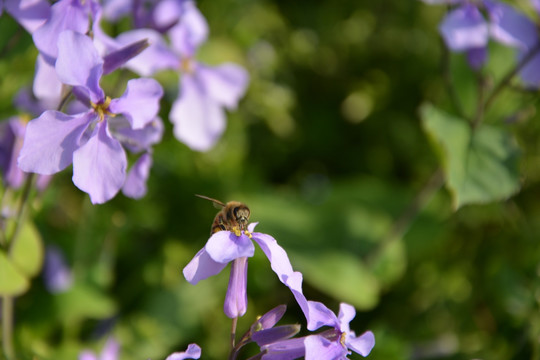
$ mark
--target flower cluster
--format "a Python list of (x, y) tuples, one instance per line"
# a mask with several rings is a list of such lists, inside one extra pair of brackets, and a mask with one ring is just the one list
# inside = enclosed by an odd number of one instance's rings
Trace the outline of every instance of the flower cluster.
[[(205, 151), (213, 147), (226, 128), (225, 109), (234, 109), (245, 92), (248, 84), (248, 73), (239, 65), (227, 63), (214, 67), (205, 65), (195, 60), (197, 51), (208, 37), (208, 24), (192, 0), (149, 2), (126, 0), (113, 0), (102, 3), (96, 0), (61, 0), (51, 5), (45, 0), (5, 0), (0, 8), (12, 16), (29, 32), (38, 51), (31, 97), (43, 105), (40, 112), (26, 126), (26, 133), (18, 161), (3, 161), (5, 173), (16, 164), (24, 172), (51, 175), (73, 164), (73, 182), (80, 189), (89, 194), (93, 204), (103, 203), (111, 199), (121, 190), (127, 197), (140, 198), (146, 194), (146, 183), (152, 164), (152, 148), (162, 139), (163, 125), (159, 115), (163, 90), (160, 84), (150, 77), (161, 70), (171, 69), (179, 73), (179, 93), (169, 115), (174, 127), (175, 136), (194, 150)], [(127, 68), (144, 77), (128, 80), (124, 95), (106, 94), (101, 85), (101, 78), (122, 68)], [(133, 15), (134, 29), (112, 37), (101, 29), (102, 20), (115, 21), (125, 15)], [(6, 149), (0, 155), (7, 158), (10, 139), (6, 137)]]
[[(538, 70), (540, 66), (540, 57), (538, 50), (540, 40), (536, 25), (533, 21), (510, 5), (496, 0), (481, 0), (477, 1), (459, 0), (422, 0), (431, 4), (446, 4), (454, 6), (441, 22), (439, 30), (444, 42), (451, 51), (466, 53), (470, 66), (478, 70), (485, 64), (488, 54), (487, 50), (489, 41), (491, 39), (501, 44), (517, 49), (518, 58), (522, 59), (530, 54), (535, 57), (529, 60), (521, 70), (520, 75), (525, 84), (536, 87), (540, 86), (540, 75)], [(532, 0), (531, 2), (535, 9), (540, 12), (540, 8), (537, 1)]]
[(338, 316), (321, 303), (307, 300), (302, 291), (303, 276), (300, 272), (294, 271), (287, 254), (272, 236), (253, 231), (257, 223), (250, 223), (246, 232), (237, 229), (218, 231), (211, 236), (206, 244), (183, 270), (186, 280), (193, 284), (220, 272), (231, 262), (230, 278), (224, 306), (224, 311), (227, 316), (234, 319), (245, 314), (247, 307), (247, 259), (254, 255), (255, 248), (253, 242), (257, 243), (270, 262), (271, 267), (282, 283), (288, 287), (305, 315), (308, 330), (314, 331), (326, 325), (330, 328), (319, 333), (299, 338), (292, 338), (299, 330), (296, 326), (290, 325), (274, 328), (285, 310), (279, 307), (272, 310), (255, 322), (232, 352), (237, 352), (240, 347), (251, 341), (256, 342), (262, 350), (256, 359), (296, 359), (302, 357), (311, 360), (346, 359), (351, 350), (363, 356), (367, 356), (375, 344), (374, 334), (369, 330), (358, 337), (349, 327), (349, 323), (355, 316), (355, 308), (342, 302)]

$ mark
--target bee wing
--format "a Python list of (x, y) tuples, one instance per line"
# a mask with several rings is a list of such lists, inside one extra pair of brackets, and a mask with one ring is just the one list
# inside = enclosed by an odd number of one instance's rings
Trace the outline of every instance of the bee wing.
[(200, 198), (208, 200), (212, 202), (213, 202), (214, 206), (215, 207), (219, 209), (220, 208), (222, 208), (226, 206), (224, 203), (216, 199), (211, 198), (203, 195), (195, 194), (195, 196)]

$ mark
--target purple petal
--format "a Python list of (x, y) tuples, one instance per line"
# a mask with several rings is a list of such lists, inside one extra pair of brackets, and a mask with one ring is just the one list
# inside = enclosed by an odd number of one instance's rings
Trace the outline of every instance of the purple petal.
[(257, 331), (252, 334), (251, 339), (252, 340), (257, 343), (260, 347), (291, 338), (295, 335), (300, 331), (300, 325), (285, 325), (261, 330)]
[(167, 360), (174, 360), (195, 359), (199, 359), (201, 355), (201, 348), (196, 344), (190, 344), (187, 349), (186, 352), (177, 352), (170, 355), (165, 359)]
[(173, 26), (180, 21), (180, 19), (184, 12), (184, 7), (185, 1), (171, 0), (160, 0), (156, 5), (153, 12), (153, 21), (155, 28), (163, 32), (161, 29), (169, 29)]
[(89, 91), (91, 100), (95, 103), (101, 102), (104, 98), (104, 94), (99, 84), (103, 71), (103, 60), (99, 55), (92, 41), (88, 36), (68, 30), (61, 33), (58, 39), (58, 58), (55, 65), (58, 76), (61, 82), (70, 85), (83, 87)]
[(195, 256), (190, 262), (183, 270), (184, 276), (188, 282), (194, 285), (200, 281), (217, 274), (225, 268), (227, 264), (220, 263), (213, 260), (208, 254), (203, 247)]
[(300, 272), (293, 272), (288, 278), (285, 284), (289, 287), (302, 311), (309, 324), (309, 307), (308, 302), (302, 291), (302, 285), (303, 277)]
[(365, 357), (368, 356), (372, 349), (375, 345), (375, 339), (374, 335), (370, 330), (358, 337), (348, 335), (346, 338), (346, 344), (348, 348)]
[(48, 110), (52, 110), (58, 108), (58, 101), (54, 100), (49, 101), (49, 99), (39, 99), (33, 96), (32, 92), (30, 88), (21, 88), (14, 99), (14, 103), (17, 108), (29, 114), (33, 117), (38, 117), (44, 112)]
[(512, 6), (496, 1), (485, 0), (484, 2), (491, 20), (490, 28), (491, 36), (496, 40), (508, 46), (519, 47), (523, 49), (531, 49), (538, 41), (538, 37), (536, 25), (527, 17), (517, 12)]
[(239, 100), (245, 93), (249, 79), (249, 76), (246, 70), (240, 66), (231, 63), (227, 63), (214, 67), (199, 65), (197, 69), (197, 75), (204, 84), (209, 96), (228, 109), (236, 109)]
[(128, 62), (127, 61), (126, 67), (142, 76), (150, 76), (159, 70), (170, 69), (177, 69), (179, 66), (179, 57), (171, 51), (165, 42), (162, 35), (154, 30), (146, 29), (137, 29), (120, 34), (115, 40), (120, 46), (129, 44), (146, 38), (151, 45), (140, 54)]
[(349, 324), (356, 315), (356, 311), (354, 307), (350, 305), (345, 303), (341, 303), (340, 306), (340, 310), (338, 316), (339, 325), (339, 329), (343, 332), (348, 332), (350, 331)]
[(147, 191), (146, 182), (148, 178), (151, 166), (152, 166), (152, 158), (149, 153), (145, 153), (139, 157), (139, 158), (132, 166), (127, 175), (125, 183), (121, 191), (127, 196), (135, 199), (139, 199), (145, 195)]
[(158, 117), (154, 118), (154, 120), (146, 125), (143, 129), (135, 130), (132, 129), (129, 121), (121, 116), (117, 116), (108, 120), (110, 130), (114, 137), (122, 143), (122, 145), (132, 152), (137, 153), (143, 151), (150, 151), (151, 146), (161, 141), (163, 133), (163, 121)]
[(100, 359), (101, 360), (118, 360), (119, 348), (120, 347), (118, 342), (112, 338), (109, 338), (106, 343), (101, 354)]
[(253, 231), (254, 233), (255, 228), (258, 224), (258, 222), (254, 222), (249, 224), (248, 225), (248, 232), (252, 233)]
[(7, 12), (9, 13), (31, 34), (37, 29), (44, 24), (49, 17), (51, 12), (49, 2), (42, 0), (5, 0), (5, 7)]
[(141, 78), (128, 81), (126, 90), (120, 98), (112, 100), (109, 108), (114, 114), (122, 113), (130, 122), (133, 129), (142, 129), (156, 117), (159, 110), (159, 101), (163, 94), (163, 90), (161, 86), (156, 80), (148, 78)]
[(304, 342), (305, 338), (295, 338), (281, 341), (264, 346), (260, 349), (267, 353), (262, 356), (262, 360), (290, 360), (297, 359), (304, 356), (306, 351)]
[(277, 274), (281, 282), (285, 284), (289, 276), (293, 273), (293, 269), (287, 254), (283, 248), (279, 246), (276, 240), (271, 236), (266, 234), (260, 233), (252, 233), (253, 240), (257, 242), (257, 243), (261, 248), (270, 262), (272, 270)]
[(308, 324), (307, 326), (308, 330), (313, 331), (323, 326), (330, 326), (339, 329), (340, 324), (338, 319), (334, 313), (323, 304), (319, 302), (312, 301), (308, 301), (309, 313)]
[(44, 280), (47, 290), (52, 293), (60, 293), (69, 289), (72, 285), (73, 279), (71, 271), (67, 265), (61, 251), (56, 247), (52, 246), (48, 246), (46, 252), (44, 268)]
[(208, 25), (204, 17), (197, 8), (193, 1), (186, 1), (184, 4), (183, 14), (177, 25), (170, 29), (168, 34), (171, 40), (171, 43), (176, 52), (184, 57), (192, 57), (195, 53), (197, 49), (202, 43), (206, 41), (208, 34)]
[(231, 319), (243, 316), (247, 309), (247, 257), (241, 257), (232, 261), (229, 282), (224, 304), (224, 314)]
[(321, 336), (317, 335), (307, 336), (304, 342), (306, 350), (305, 356), (305, 360), (340, 360), (344, 359), (348, 352), (339, 342), (332, 342)]
[(113, 21), (111, 22), (115, 22), (123, 16), (128, 15), (132, 9), (133, 4), (133, 0), (105, 0), (102, 5), (103, 9), (103, 13), (106, 19)]
[(131, 59), (137, 56), (147, 48), (148, 48), (149, 44), (148, 39), (141, 39), (143, 40), (136, 41), (117, 50), (113, 51), (106, 55), (103, 59), (104, 62), (103, 67), (103, 73), (108, 74), (121, 67), (127, 63)]
[(55, 67), (47, 63), (41, 55), (38, 55), (36, 62), (36, 66), (33, 87), (33, 92), (37, 99), (39, 99), (51, 104), (55, 104), (55, 108), (50, 108), (50, 110), (55, 109), (58, 104), (60, 103), (62, 95), (62, 86), (63, 86), (58, 77)]
[(81, 352), (78, 357), (78, 360), (98, 360), (97, 356), (92, 352), (88, 350), (85, 350)]
[(213, 147), (222, 134), (225, 128), (225, 116), (224, 111), (220, 105), (208, 95), (204, 86), (199, 80), (192, 75), (185, 75), (181, 77), (180, 86), (180, 91), (178, 99), (173, 104), (169, 117), (174, 125), (174, 134), (176, 138), (195, 150), (200, 151), (206, 151)]
[(244, 234), (237, 236), (233, 233), (229, 231), (219, 231), (211, 236), (205, 246), (206, 251), (213, 260), (224, 264), (241, 257), (253, 257), (255, 248), (249, 237)]
[(79, 142), (86, 129), (92, 120), (94, 115), (90, 113), (79, 114), (71, 116), (55, 111), (46, 111), (39, 118), (32, 120), (28, 123), (24, 143), (18, 161), (19, 167), (26, 172), (33, 172), (46, 175), (53, 174), (62, 170), (72, 163), (74, 153), (79, 147)]
[(531, 0), (531, 2), (533, 6), (537, 12), (538, 13), (540, 13), (540, 0)]
[(253, 332), (271, 328), (281, 319), (284, 314), (286, 310), (286, 305), (279, 305), (266, 313), (259, 318), (255, 322), (251, 327), (251, 331)]
[(484, 48), (474, 48), (467, 50), (467, 59), (469, 64), (473, 69), (478, 70), (483, 66), (487, 59), (487, 48), (483, 47)]
[(23, 142), (25, 127), (25, 122), (18, 117), (13, 117), (0, 123), (0, 167), (5, 183), (10, 187), (17, 190), (22, 184), (25, 178), (25, 174), (17, 165), (17, 161)]
[(73, 153), (73, 182), (80, 189), (88, 193), (93, 204), (106, 202), (115, 196), (124, 183), (127, 164), (126, 155), (123, 148), (117, 140), (110, 137), (107, 133), (106, 122), (104, 121), (97, 124), (96, 128), (88, 141)]
[(440, 26), (440, 31), (449, 49), (456, 51), (463, 51), (472, 48), (486, 47), (488, 40), (488, 26), (481, 13), (473, 4), (467, 4), (450, 12), (445, 18)]
[[(522, 68), (519, 74), (523, 82), (529, 87), (536, 88), (540, 87), (540, 55), (537, 54)], [(520, 53), (520, 59), (527, 55), (525, 53)]]
[(57, 57), (58, 53), (58, 49), (57, 45), (59, 35), (66, 30), (72, 30), (82, 34), (86, 33), (89, 27), (88, 6), (89, 1), (69, 0), (60, 0), (51, 7), (51, 15), (47, 21), (33, 33), (33, 37), (34, 43), (47, 62), (52, 65)]

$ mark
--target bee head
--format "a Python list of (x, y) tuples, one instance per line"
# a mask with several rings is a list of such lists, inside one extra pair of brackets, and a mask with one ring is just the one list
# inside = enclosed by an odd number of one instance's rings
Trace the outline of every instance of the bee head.
[(242, 205), (238, 206), (234, 208), (234, 215), (238, 223), (242, 229), (246, 229), (249, 219), (250, 215), (250, 211), (248, 207), (242, 204)]

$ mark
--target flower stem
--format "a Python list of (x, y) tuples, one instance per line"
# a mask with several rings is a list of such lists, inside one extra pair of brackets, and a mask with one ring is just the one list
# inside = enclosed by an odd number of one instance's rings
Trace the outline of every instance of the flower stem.
[(2, 343), (4, 355), (7, 360), (11, 360), (14, 359), (13, 336), (13, 298), (8, 295), (2, 297), (2, 310), (1, 314), (2, 320)]

